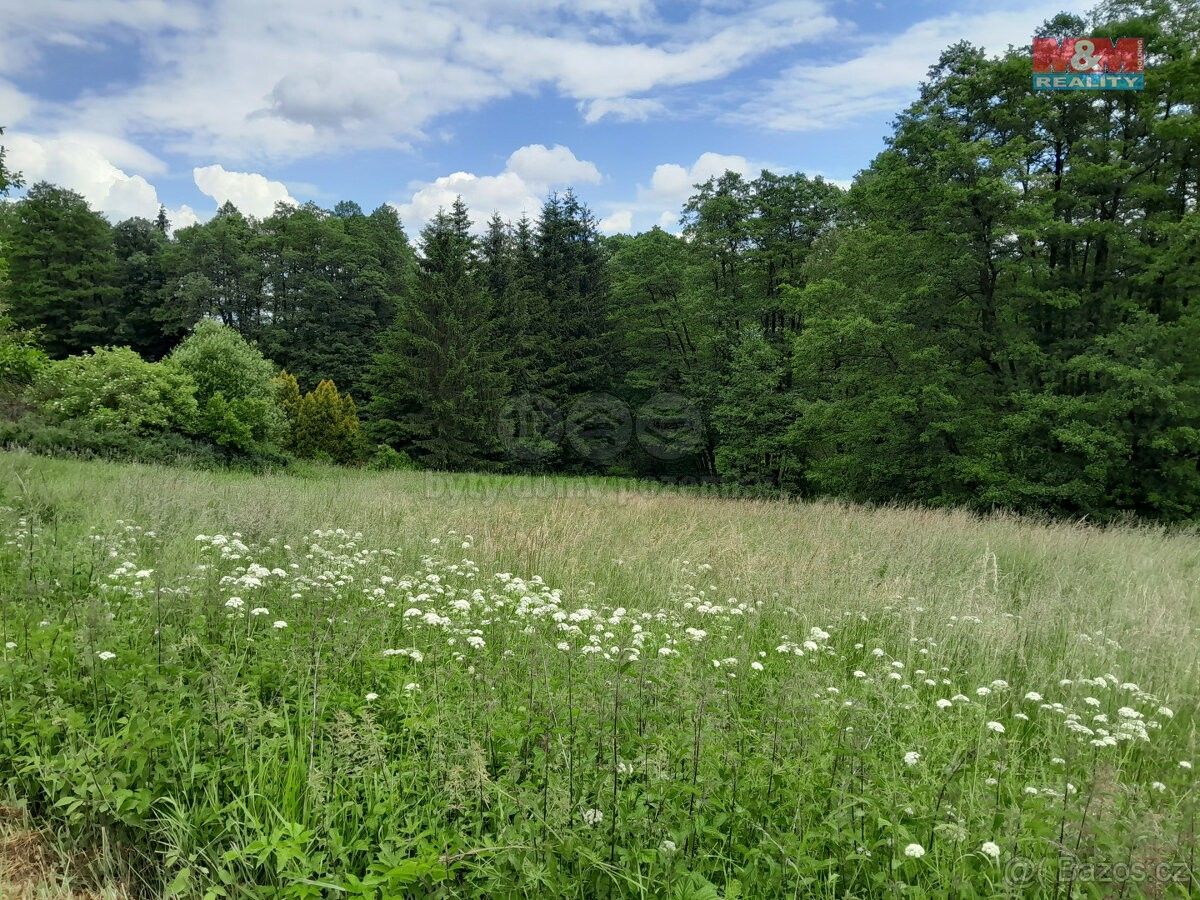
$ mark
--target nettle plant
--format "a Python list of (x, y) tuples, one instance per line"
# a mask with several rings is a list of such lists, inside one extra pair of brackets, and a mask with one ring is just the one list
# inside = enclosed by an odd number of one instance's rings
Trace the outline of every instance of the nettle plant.
[[(1187, 895), (1195, 845), (1194, 684), (1140, 686), (1132, 672), (1156, 678), (1153, 661), (1131, 658), (1112, 635), (1043, 633), (1033, 646), (1015, 614), (934, 616), (912, 597), (875, 609), (830, 610), (814, 621), (819, 603), (730, 598), (710, 566), (681, 560), (669, 595), (618, 600), (594, 584), (570, 595), (534, 575), (485, 571), (473, 559), (473, 537), (451, 531), (421, 547), (376, 548), (360, 533), (323, 529), (299, 538), (198, 534), (195, 564), (165, 558), (159, 534), (123, 521), (79, 544), (61, 540), (34, 515), (8, 510), (2, 551), (4, 720), (0, 736), (0, 779), (39, 819), (57, 824), (77, 843), (115, 846), (148, 895), (223, 897), (422, 896), (729, 897), (939, 895), (952, 883), (963, 896), (1075, 890), (1081, 862), (1117, 861), (1149, 867), (1159, 892)], [(1027, 645), (996, 652), (1019, 633)]]

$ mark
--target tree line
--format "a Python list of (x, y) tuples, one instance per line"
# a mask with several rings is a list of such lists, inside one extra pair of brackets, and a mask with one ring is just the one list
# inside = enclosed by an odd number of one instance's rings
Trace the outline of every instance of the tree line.
[(127, 347), (149, 362), (167, 359), (200, 322), (220, 322), (293, 378), (282, 390), (293, 416), (303, 392), (322, 392), (326, 420), (343, 422), (340, 438), (304, 437), (305, 452), (355, 462), (374, 454), (440, 469), (582, 472), (719, 479), (751, 490), (1111, 517), (1129, 513), (1167, 520), (1193, 519), (1200, 507), (1200, 314), (1192, 300), (1200, 286), (1199, 12), (1190, 3), (1107, 3), (1088, 20), (1062, 14), (1042, 25), (1039, 36), (1143, 36), (1150, 70), (1144, 92), (1032, 92), (1028, 47), (993, 58), (964, 42), (945, 49), (879, 154), (846, 192), (819, 177), (764, 171), (752, 179), (730, 172), (697, 185), (681, 211), (679, 235), (658, 228), (636, 235), (601, 236), (591, 210), (571, 191), (548, 197), (537, 216), (508, 223), (495, 215), (478, 234), (461, 200), (431, 219), (411, 245), (393, 208), (283, 206), (259, 221), (226, 204), (207, 222), (171, 232), (165, 218), (108, 223), (73, 192), (40, 183), (0, 210), (0, 297), (11, 319), (6, 341), (62, 359), (100, 347)]

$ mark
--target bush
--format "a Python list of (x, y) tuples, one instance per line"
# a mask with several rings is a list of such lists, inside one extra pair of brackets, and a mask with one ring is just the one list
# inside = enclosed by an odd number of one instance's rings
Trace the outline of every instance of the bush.
[(42, 368), (34, 381), (30, 394), (42, 418), (50, 425), (72, 424), (99, 434), (144, 435), (155, 432), (188, 432), (193, 427), (197, 414), (194, 384), (189, 376), (179, 369), (146, 361), (130, 348), (100, 349), (52, 363)]
[(363, 454), (363, 438), (353, 399), (348, 395), (340, 394), (331, 380), (322, 380), (317, 387), (302, 398), (298, 406), (294, 430), (294, 448), (298, 455), (315, 458), (326, 458), (341, 464), (353, 464), (361, 462)]
[(17, 328), (8, 316), (0, 314), (0, 398), (21, 392), (31, 384), (39, 371), (47, 365), (48, 358), (40, 346), (35, 332)]
[(387, 445), (378, 444), (367, 461), (367, 467), (372, 470), (385, 471), (414, 470), (418, 468), (411, 458), (405, 452), (397, 450)]
[(265, 456), (277, 455), (285, 429), (284, 415), (277, 401), (276, 387), (273, 381), (274, 367), (255, 346), (249, 343), (233, 329), (212, 321), (202, 321), (169, 357), (167, 363), (188, 374), (195, 383), (198, 411), (196, 432), (229, 452)]
[[(127, 460), (148, 463), (184, 465), (200, 468), (214, 468), (226, 465), (213, 446), (174, 432), (139, 434), (118, 431), (97, 432), (78, 422), (48, 424), (33, 415), (13, 422), (0, 421), (0, 448), (24, 450), (42, 455)], [(266, 460), (247, 460), (253, 467)]]

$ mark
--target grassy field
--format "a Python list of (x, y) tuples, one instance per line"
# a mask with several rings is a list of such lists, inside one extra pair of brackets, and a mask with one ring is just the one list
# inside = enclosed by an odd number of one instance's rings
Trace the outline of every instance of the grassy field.
[(5, 638), (0, 773), (10, 803), (24, 805), (56, 846), (87, 854), (99, 874), (142, 896), (810, 897), (815, 896), (1192, 896), (1196, 891), (1197, 689), (1200, 684), (1200, 540), (1195, 535), (921, 510), (732, 500), (611, 482), (311, 470), (304, 477), (211, 473), (0, 454), (0, 574)]

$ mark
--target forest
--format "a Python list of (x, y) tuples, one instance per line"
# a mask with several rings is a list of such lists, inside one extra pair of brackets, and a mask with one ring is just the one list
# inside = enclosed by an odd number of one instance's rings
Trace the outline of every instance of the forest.
[(1200, 514), (1200, 353), (1200, 131), (1200, 11), (1190, 4), (1108, 5), (1103, 29), (1064, 14), (1046, 22), (1039, 35), (1144, 35), (1148, 75), (1142, 92), (1031, 92), (1028, 46), (995, 58), (964, 42), (945, 49), (877, 156), (847, 190), (795, 168), (746, 178), (732, 172), (698, 185), (680, 212), (680, 230), (602, 236), (593, 213), (573, 191), (550, 195), (536, 216), (475, 227), (462, 201), (442, 211), (410, 239), (393, 207), (282, 205), (259, 221), (226, 204), (209, 221), (175, 230), (165, 216), (110, 223), (74, 192), (48, 183), (28, 184), (0, 165), (0, 374), (0, 443), (13, 446), (158, 458), (167, 453), (228, 462), (313, 457), (341, 463), (478, 471), (592, 473), (731, 485), (750, 492), (1045, 512), (1053, 515), (1188, 521)]

